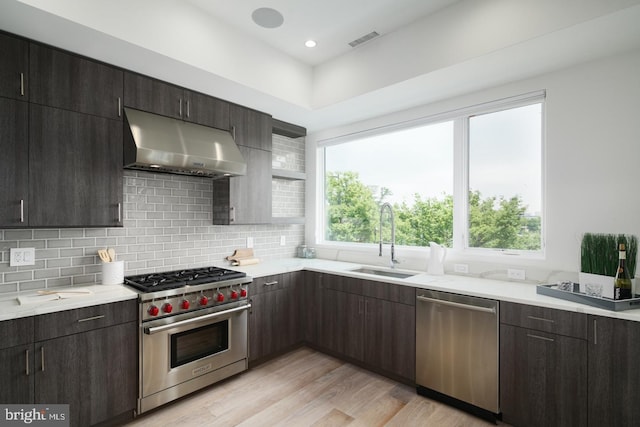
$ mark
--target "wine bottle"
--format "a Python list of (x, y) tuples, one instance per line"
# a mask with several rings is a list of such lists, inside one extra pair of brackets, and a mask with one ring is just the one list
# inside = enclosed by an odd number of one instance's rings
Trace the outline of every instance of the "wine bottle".
[(617, 300), (630, 299), (632, 296), (632, 287), (631, 280), (628, 273), (626, 263), (626, 255), (625, 244), (621, 243), (619, 246), (619, 261), (614, 283), (614, 299)]

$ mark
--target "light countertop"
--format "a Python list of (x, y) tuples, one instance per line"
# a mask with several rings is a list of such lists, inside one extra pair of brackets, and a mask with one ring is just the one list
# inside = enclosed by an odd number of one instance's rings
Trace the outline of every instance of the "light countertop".
[[(339, 275), (407, 286), (455, 293), (498, 300), (590, 314), (635, 321), (640, 321), (640, 309), (616, 312), (542, 295), (536, 294), (536, 284), (513, 282), (459, 275), (434, 276), (423, 272), (400, 269), (396, 270), (417, 273), (413, 276), (405, 279), (376, 276), (351, 271), (363, 266), (362, 264), (316, 259), (286, 258), (243, 267), (230, 267), (226, 264), (218, 266), (245, 272), (249, 276), (256, 278), (303, 270)], [(137, 293), (124, 285), (88, 285), (63, 289), (54, 289), (58, 291), (83, 289), (91, 292), (87, 294), (80, 294), (50, 301), (43, 298), (43, 303), (37, 300), (37, 291), (32, 291), (0, 295), (0, 321), (126, 300), (137, 298)], [(31, 301), (23, 306), (18, 302), (18, 297)]]
[[(46, 289), (50, 291), (57, 291), (65, 295), (60, 299), (53, 299), (55, 295), (39, 295), (36, 290), (17, 293), (0, 294), (0, 321), (56, 312), (133, 299), (137, 298), (137, 293), (123, 285), (104, 285), (90, 284), (75, 287)], [(19, 297), (25, 303), (20, 305)]]
[(616, 312), (547, 296), (536, 294), (536, 284), (505, 281), (460, 275), (452, 275), (434, 276), (423, 272), (399, 269), (397, 271), (410, 271), (418, 274), (405, 279), (397, 279), (389, 277), (383, 277), (349, 271), (364, 266), (359, 264), (319, 259), (311, 259), (291, 258), (265, 262), (260, 264), (243, 267), (230, 267), (235, 270), (242, 271), (255, 278), (289, 272), (304, 270), (340, 275), (414, 287), (455, 293), (498, 300), (590, 314), (635, 321), (640, 321), (640, 309), (621, 311)]

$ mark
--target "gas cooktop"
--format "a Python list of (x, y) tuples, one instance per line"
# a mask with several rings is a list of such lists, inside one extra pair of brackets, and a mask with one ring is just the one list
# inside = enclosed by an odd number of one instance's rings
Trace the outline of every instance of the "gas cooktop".
[(246, 277), (246, 273), (217, 267), (205, 267), (198, 268), (137, 275), (125, 277), (125, 283), (130, 286), (142, 292), (154, 292), (181, 288), (186, 286), (190, 286), (220, 282), (222, 281)]

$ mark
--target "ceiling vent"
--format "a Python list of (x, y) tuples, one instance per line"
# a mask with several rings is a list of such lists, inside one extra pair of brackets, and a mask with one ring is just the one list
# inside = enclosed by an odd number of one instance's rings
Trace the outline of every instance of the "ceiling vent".
[(349, 43), (350, 46), (354, 48), (370, 40), (379, 36), (380, 34), (375, 31), (373, 31)]

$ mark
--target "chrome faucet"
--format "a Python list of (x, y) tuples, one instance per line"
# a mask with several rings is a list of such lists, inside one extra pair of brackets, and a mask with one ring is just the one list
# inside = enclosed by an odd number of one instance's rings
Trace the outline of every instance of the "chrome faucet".
[(388, 208), (390, 217), (391, 225), (391, 254), (390, 267), (394, 268), (399, 261), (395, 259), (395, 227), (394, 216), (392, 206), (388, 203), (383, 203), (380, 209), (380, 231), (379, 252), (379, 256), (382, 257), (382, 248), (383, 244), (382, 229), (383, 215), (385, 208)]

